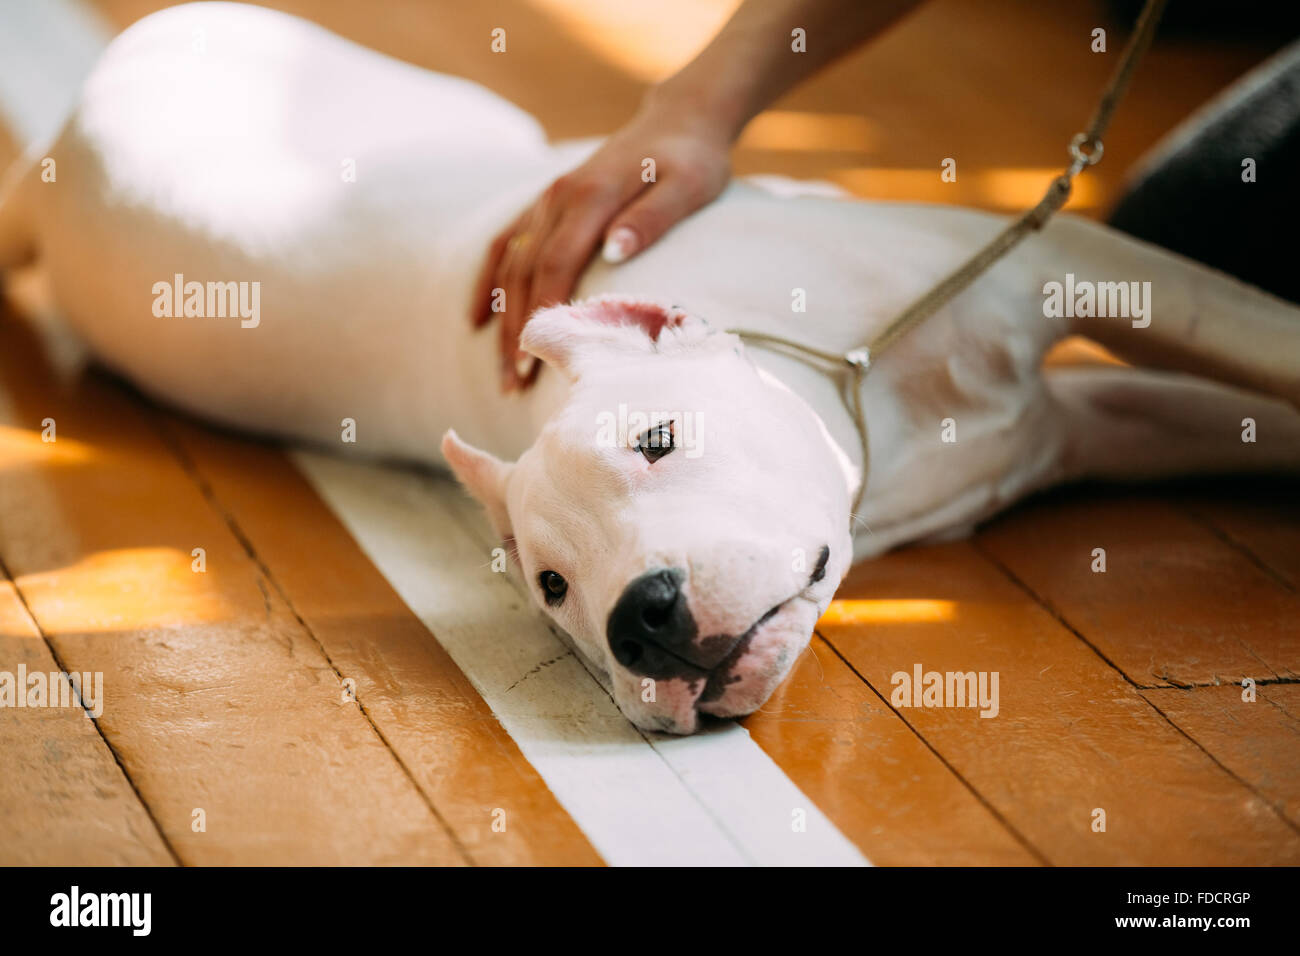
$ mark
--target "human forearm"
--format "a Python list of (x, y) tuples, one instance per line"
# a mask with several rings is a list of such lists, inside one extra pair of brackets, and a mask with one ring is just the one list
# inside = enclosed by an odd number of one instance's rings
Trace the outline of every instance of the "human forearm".
[[(639, 112), (578, 167), (555, 180), (538, 199), (496, 237), (485, 260), (474, 299), (473, 318), (477, 325), (488, 324), (498, 310), (503, 386), (508, 389), (528, 384), (537, 366), (532, 357), (517, 350), (522, 326), (537, 308), (569, 298), (580, 273), (598, 247), (607, 263), (616, 264), (642, 252), (687, 216), (719, 196), (730, 176), (730, 147), (748, 121), (794, 85), (885, 28), (920, 0), (745, 0), (720, 33), (691, 63), (648, 93)], [(653, 160), (654, 176), (644, 178), (647, 160)]]

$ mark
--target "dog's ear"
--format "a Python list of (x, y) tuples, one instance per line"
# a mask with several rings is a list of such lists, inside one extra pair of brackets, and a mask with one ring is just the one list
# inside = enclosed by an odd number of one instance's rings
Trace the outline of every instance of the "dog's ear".
[(520, 347), (575, 380), (586, 363), (607, 360), (611, 351), (632, 354), (665, 351), (696, 342), (710, 333), (707, 324), (676, 307), (638, 298), (618, 296), (604, 296), (538, 310), (525, 325), (521, 337)]
[(485, 451), (476, 448), (462, 441), (453, 429), (444, 434), (441, 444), (441, 451), (456, 477), (472, 496), (483, 505), (497, 534), (504, 539), (511, 535), (511, 525), (506, 505), (506, 488), (508, 479), (514, 465), (503, 461)]

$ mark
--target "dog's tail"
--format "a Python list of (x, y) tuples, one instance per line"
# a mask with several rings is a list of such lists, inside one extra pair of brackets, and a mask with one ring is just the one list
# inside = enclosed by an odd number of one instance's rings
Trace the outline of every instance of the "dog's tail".
[(84, 0), (6, 0), (0, 7), (0, 120), (24, 155), (0, 178), (0, 271), (17, 266), (31, 259), (36, 252), (31, 218), (32, 188), (39, 184), (43, 153), (54, 140), (73, 107), (84, 80), (112, 36), (112, 30)]

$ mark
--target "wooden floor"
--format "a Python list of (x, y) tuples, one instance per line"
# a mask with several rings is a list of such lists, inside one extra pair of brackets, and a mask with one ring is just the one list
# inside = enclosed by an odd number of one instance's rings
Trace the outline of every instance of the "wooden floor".
[[(103, 672), (107, 706), (94, 721), (74, 709), (0, 709), (0, 863), (178, 864), (287, 863), (596, 864), (603, 860), (575, 801), (562, 802), (486, 700), (492, 691), (455, 664), (459, 622), (416, 614), (285, 450), (216, 432), (156, 407), (92, 368), (43, 320), (41, 276), (17, 276), (0, 319), (0, 670)], [(789, 681), (743, 726), (774, 764), (868, 860), (878, 864), (1300, 864), (1300, 506), (1293, 482), (1259, 479), (1133, 489), (1072, 488), (1026, 504), (964, 542), (900, 551), (854, 569)], [(1090, 28), (1111, 25), (1092, 5), (936, 1), (873, 49), (817, 79), (760, 122), (736, 157), (739, 169), (831, 178), (861, 194), (1011, 208), (1030, 197), (1086, 114), (1109, 63), (1086, 51)], [(604, 4), (583, 0), (471, 3), (302, 1), (277, 4), (397, 56), (484, 82), (533, 111), (560, 137), (606, 132), (633, 106), (645, 83), (681, 61), (727, 13), (728, 3)], [(1266, 48), (1158, 44), (1107, 142), (1107, 158), (1075, 208), (1095, 216), (1114, 198), (1126, 166), (1186, 113), (1265, 54)], [(892, 675), (917, 665), (928, 671), (998, 671), (1001, 710), (990, 720), (971, 709), (892, 707)], [(98, 0), (101, 11), (119, 28), (159, 5), (156, 0)], [(475, 40), (499, 24), (509, 28), (511, 54), (491, 58)], [(959, 158), (959, 183), (940, 187), (935, 170), (945, 155)], [(40, 440), (46, 418), (57, 422), (57, 443)], [(1106, 549), (1106, 573), (1092, 571), (1095, 548)], [(1242, 679), (1254, 680), (1256, 700), (1243, 700)]]

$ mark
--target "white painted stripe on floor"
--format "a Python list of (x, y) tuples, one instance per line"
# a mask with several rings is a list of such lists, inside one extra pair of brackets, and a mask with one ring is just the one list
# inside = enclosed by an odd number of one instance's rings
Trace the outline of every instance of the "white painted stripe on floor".
[[(448, 479), (303, 452), (294, 454), (297, 464), (375, 564), (479, 691), (528, 759), (604, 859), (612, 865), (868, 865), (866, 860), (738, 724), (724, 724), (713, 732), (686, 738), (641, 733), (622, 716), (606, 691), (506, 576), (490, 571), (491, 540), (467, 506), (462, 492)], [(806, 832), (796, 832), (792, 825), (797, 810), (806, 816)]]
[[(489, 571), (489, 542), (457, 487), (445, 480), (304, 453), (297, 456), (299, 465), (393, 586), (450, 653), (602, 856), (611, 864), (773, 864), (864, 865), (866, 861), (737, 724), (688, 739), (644, 735), (626, 721), (599, 683), (505, 577)], [(5, 0), (0, 6), (0, 107), (23, 146), (53, 138), (74, 101), (81, 83), (112, 33), (92, 8), (76, 0)], [(807, 832), (794, 832), (791, 823), (796, 810), (806, 812)]]
[(93, 8), (76, 0), (5, 0), (0, 5), (0, 109), (21, 148), (46, 144), (57, 134), (74, 103), (84, 79), (113, 33), (109, 26)]

